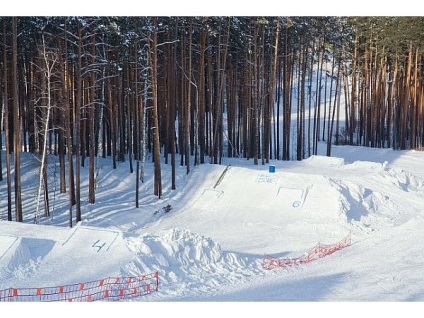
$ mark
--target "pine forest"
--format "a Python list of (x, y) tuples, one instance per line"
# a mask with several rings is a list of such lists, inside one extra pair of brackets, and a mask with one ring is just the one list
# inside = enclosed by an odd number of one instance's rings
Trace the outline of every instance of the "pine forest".
[[(301, 160), (318, 153), (318, 143), (326, 143), (326, 156), (331, 156), (331, 146), (346, 144), (366, 147), (422, 150), (424, 141), (424, 79), (423, 75), (424, 17), (107, 17), (0, 17), (0, 91), (1, 119), (0, 182), (7, 183), (7, 193), (1, 193), (2, 200), (7, 200), (7, 220), (23, 222), (21, 190), (21, 153), (29, 153), (38, 159), (39, 165), (38, 209), (42, 209), (42, 216), (49, 216), (48, 168), (49, 158), (56, 156), (60, 164), (60, 192), (69, 196), (69, 226), (81, 220), (81, 196), (87, 196), (90, 204), (95, 204), (96, 158), (108, 158), (112, 168), (124, 162), (137, 180), (135, 207), (139, 204), (139, 182), (143, 182), (145, 161), (154, 162), (154, 186), (151, 190), (159, 199), (162, 195), (162, 170), (172, 171), (172, 189), (175, 189), (175, 168), (182, 165), (189, 175), (195, 165), (220, 163), (225, 156), (249, 159), (253, 165), (265, 165), (271, 160)], [(81, 168), (86, 166), (89, 172), (89, 193), (82, 194), (80, 188)]]

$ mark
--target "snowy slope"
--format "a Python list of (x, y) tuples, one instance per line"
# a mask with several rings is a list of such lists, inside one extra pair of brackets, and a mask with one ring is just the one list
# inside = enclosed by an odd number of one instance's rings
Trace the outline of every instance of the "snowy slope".
[[(160, 291), (139, 299), (146, 301), (424, 301), (424, 235), (423, 226), (424, 188), (423, 153), (413, 151), (395, 152), (388, 150), (346, 147), (334, 147), (334, 157), (314, 156), (300, 162), (273, 161), (277, 172), (270, 173), (267, 166), (254, 166), (252, 161), (228, 158), (222, 166), (206, 164), (194, 168), (188, 177), (183, 169), (178, 170), (178, 190), (173, 192), (167, 184), (171, 177), (164, 164), (164, 197), (158, 201), (151, 193), (151, 166), (147, 170), (141, 208), (133, 208), (135, 177), (124, 172), (129, 168), (122, 162), (116, 171), (107, 170), (105, 163), (100, 171), (95, 205), (83, 204), (83, 222), (72, 228), (67, 227), (66, 195), (56, 195), (55, 208), (50, 218), (41, 218), (42, 225), (32, 225), (32, 215), (26, 218), (25, 224), (0, 221), (0, 290), (12, 287), (40, 287), (83, 282), (118, 275), (141, 275), (158, 270), (160, 277)], [(266, 271), (261, 267), (265, 253), (277, 257), (298, 257), (317, 243), (333, 244), (345, 237), (352, 232), (352, 246), (314, 262), (291, 268)], [(33, 187), (29, 177), (24, 187), (29, 203)], [(4, 219), (5, 201), (2, 196), (0, 208)], [(27, 173), (33, 173), (34, 166), (27, 164)], [(88, 185), (84, 178), (83, 188)], [(169, 204), (170, 212), (164, 209)]]

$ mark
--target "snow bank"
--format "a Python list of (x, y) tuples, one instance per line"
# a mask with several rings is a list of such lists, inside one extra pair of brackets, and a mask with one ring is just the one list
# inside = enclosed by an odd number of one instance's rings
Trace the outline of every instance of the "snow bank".
[(332, 157), (317, 155), (313, 155), (308, 158), (303, 160), (302, 162), (306, 164), (312, 165), (316, 165), (334, 167), (340, 167), (344, 165), (344, 159), (342, 158), (336, 157)]
[(170, 230), (164, 231), (158, 235), (148, 235), (128, 238), (128, 246), (136, 255), (136, 259), (122, 269), (122, 275), (138, 275), (142, 273), (155, 271), (159, 272), (162, 295), (190, 294), (192, 292), (201, 290), (206, 291), (217, 290), (230, 283), (235, 283), (262, 272), (261, 268), (261, 259), (255, 257), (222, 251), (221, 247), (211, 239), (185, 229), (175, 228)]
[(33, 275), (38, 271), (40, 266), (42, 266), (43, 260), (50, 252), (55, 244), (54, 241), (47, 239), (19, 238), (14, 246), (13, 250), (9, 251), (10, 259), (7, 265), (7, 269), (10, 275), (19, 279), (24, 279)]

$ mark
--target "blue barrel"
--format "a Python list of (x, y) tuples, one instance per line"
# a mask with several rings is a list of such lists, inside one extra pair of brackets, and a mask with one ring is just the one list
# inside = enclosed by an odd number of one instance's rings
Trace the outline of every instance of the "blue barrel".
[(275, 173), (275, 166), (274, 165), (270, 165), (269, 168), (269, 173)]

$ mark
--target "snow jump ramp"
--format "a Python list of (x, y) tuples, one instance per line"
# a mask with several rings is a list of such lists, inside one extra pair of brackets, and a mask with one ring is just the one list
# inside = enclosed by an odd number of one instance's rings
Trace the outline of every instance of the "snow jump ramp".
[(200, 210), (218, 211), (223, 210), (234, 211), (234, 209), (239, 209), (244, 210), (252, 208), (263, 210), (271, 210), (280, 212), (287, 211), (298, 210), (302, 208), (307, 197), (310, 185), (297, 182), (292, 174), (288, 173), (271, 173), (254, 170), (243, 167), (233, 167), (225, 171), (225, 178), (221, 178), (214, 188), (208, 188), (201, 191), (192, 208)]
[(101, 229), (85, 227), (77, 227), (64, 243), (63, 242), (62, 246), (67, 247), (76, 247), (80, 250), (84, 250), (93, 251), (97, 253), (102, 252), (107, 252), (113, 245), (119, 237), (119, 232), (117, 231)]

